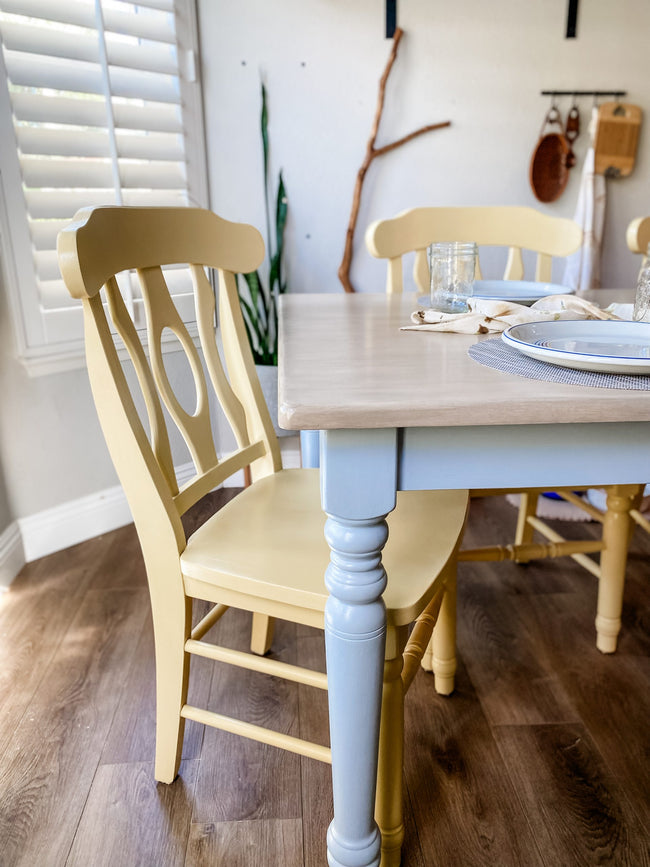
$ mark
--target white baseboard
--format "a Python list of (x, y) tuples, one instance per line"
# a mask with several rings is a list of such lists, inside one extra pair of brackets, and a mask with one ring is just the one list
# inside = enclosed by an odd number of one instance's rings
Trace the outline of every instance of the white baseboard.
[[(4, 576), (2, 564), (3, 542), (5, 536), (12, 552), (16, 543), (10, 540), (14, 538), (9, 532), (13, 526), (13, 534), (17, 535), (22, 561), (16, 571), (7, 582), (6, 587), (25, 562), (29, 562), (128, 524), (133, 520), (121, 486), (116, 486), (56, 506), (25, 518), (21, 518), (0, 537), (0, 587)], [(298, 437), (282, 437), (280, 442), (284, 466), (288, 468), (300, 466), (300, 450)], [(177, 480), (180, 487), (194, 474), (194, 465), (190, 461), (176, 468)], [(231, 487), (244, 486), (243, 471), (228, 479), (225, 485)], [(18, 562), (12, 553), (13, 562)]]
[(26, 560), (19, 526), (17, 522), (12, 522), (0, 536), (0, 592), (4, 592), (25, 564)]
[(22, 537), (26, 563), (128, 524), (132, 521), (131, 513), (121, 486), (115, 486), (92, 494), (69, 501), (27, 517), (18, 520)]

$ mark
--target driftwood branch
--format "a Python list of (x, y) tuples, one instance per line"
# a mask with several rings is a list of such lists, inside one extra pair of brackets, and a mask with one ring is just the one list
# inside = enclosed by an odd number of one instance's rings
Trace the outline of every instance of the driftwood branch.
[(450, 126), (452, 122), (448, 121), (444, 121), (435, 124), (431, 124), (421, 128), (391, 143), (373, 151), (373, 158), (377, 157), (389, 152), (419, 136), (430, 131)]
[(349, 275), (352, 258), (354, 235), (360, 207), (361, 195), (363, 183), (369, 167), (375, 158), (391, 151), (411, 140), (427, 132), (445, 127), (450, 125), (450, 121), (427, 125), (387, 145), (376, 149), (375, 144), (384, 107), (386, 84), (396, 58), (399, 44), (403, 34), (402, 28), (397, 28), (394, 35), (392, 49), (385, 69), (379, 83), (378, 100), (370, 136), (366, 148), (364, 159), (357, 175), (354, 189), (351, 213), (346, 235), (343, 259), (338, 271), (339, 278), (346, 292), (351, 293), (355, 291), (351, 283)]

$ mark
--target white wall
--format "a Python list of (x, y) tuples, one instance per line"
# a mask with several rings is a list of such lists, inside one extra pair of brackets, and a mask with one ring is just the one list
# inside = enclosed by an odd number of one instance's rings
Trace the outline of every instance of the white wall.
[[(573, 217), (591, 104), (589, 97), (579, 101), (584, 130), (575, 145), (578, 162), (563, 197), (547, 207), (537, 202), (528, 184), (528, 164), (551, 100), (539, 94), (545, 89), (627, 89), (627, 100), (650, 112), (650, 84), (647, 39), (650, 32), (650, 4), (645, 0), (595, 0), (580, 4), (577, 39), (564, 39), (567, 0), (522, 3), (517, 0), (466, 0), (462, 3), (402, 0), (398, 4), (398, 22), (405, 32), (389, 83), (378, 145), (385, 144), (425, 124), (450, 119), (452, 128), (431, 133), (375, 161), (366, 179), (358, 225), (352, 276), (358, 291), (383, 291), (385, 267), (365, 253), (363, 231), (369, 222), (411, 206), (431, 204), (522, 204)], [(362, 161), (376, 105), (378, 83), (392, 44), (384, 38), (384, 0), (308, 0), (240, 0), (236, 4), (199, 0), (212, 206), (225, 216), (264, 225), (261, 197), (261, 162), (258, 125), (260, 71), (268, 87), (273, 174), (284, 169), (290, 206), (287, 245), (290, 286), (294, 291), (341, 291), (336, 273), (341, 260), (355, 176)], [(632, 218), (650, 213), (650, 160), (646, 117), (635, 171), (628, 179), (609, 181), (602, 285), (632, 286), (639, 263), (626, 251), (625, 227)], [(570, 98), (558, 104), (566, 115)]]

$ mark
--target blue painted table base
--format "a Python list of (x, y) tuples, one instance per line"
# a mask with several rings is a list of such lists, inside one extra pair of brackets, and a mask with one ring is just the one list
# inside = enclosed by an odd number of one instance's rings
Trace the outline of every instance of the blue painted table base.
[[(498, 425), (458, 427), (307, 431), (304, 465), (320, 464), (322, 504), (327, 515), (326, 536), (331, 549), (331, 561), (325, 577), (329, 593), (325, 626), (331, 733), (334, 817), (328, 832), (328, 860), (330, 867), (379, 867), (380, 839), (374, 816), (385, 631), (385, 610), (381, 597), (387, 580), (380, 558), (386, 539), (385, 517), (395, 506), (397, 489), (504, 488), (574, 485), (633, 484), (650, 477), (647, 422), (608, 423), (545, 425)], [(314, 447), (320, 442), (319, 459)]]
[(325, 534), (331, 549), (331, 561), (325, 579), (330, 596), (326, 606), (325, 629), (333, 779), (334, 818), (328, 831), (328, 862), (331, 867), (379, 867), (381, 838), (374, 816), (386, 625), (385, 609), (382, 597), (386, 584), (386, 575), (380, 558), (388, 533), (385, 517), (395, 507), (397, 471), (397, 432), (379, 429), (362, 431), (326, 431), (320, 437), (321, 488), (323, 509), (328, 516)]

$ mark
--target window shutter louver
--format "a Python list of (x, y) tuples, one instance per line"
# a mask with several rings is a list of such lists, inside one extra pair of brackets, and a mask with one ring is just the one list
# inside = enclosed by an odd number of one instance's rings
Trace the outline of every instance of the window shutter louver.
[[(8, 223), (23, 295), (26, 268), (31, 267), (36, 299), (22, 298), (27, 346), (65, 344), (82, 336), (79, 306), (69, 297), (58, 272), (55, 236), (81, 206), (103, 204), (172, 205), (207, 205), (199, 84), (183, 74), (185, 69), (192, 71), (196, 41), (192, 0), (68, 0), (64, 5), (47, 0), (0, 0), (0, 29), (6, 86), (4, 107), (10, 114), (10, 129), (0, 133), (3, 152), (13, 133), (14, 169), (13, 188), (2, 156), (3, 182), (10, 196), (20, 187), (24, 209), (23, 226), (12, 209)], [(184, 320), (195, 319), (189, 279), (176, 274), (174, 295)], [(0, 121), (7, 122), (0, 103)], [(137, 312), (139, 298), (132, 299)]]

